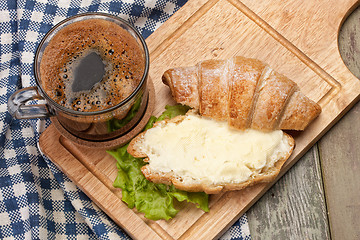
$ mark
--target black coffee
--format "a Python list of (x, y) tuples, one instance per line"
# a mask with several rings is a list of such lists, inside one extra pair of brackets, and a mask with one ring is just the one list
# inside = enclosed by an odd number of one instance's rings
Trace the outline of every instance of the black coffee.
[(65, 27), (57, 33), (49, 43), (44, 52), (40, 65), (40, 74), (41, 84), (46, 93), (55, 101), (65, 107), (78, 111), (97, 111), (109, 108), (119, 103), (130, 95), (139, 84), (143, 75), (145, 66), (144, 56), (138, 43), (131, 34), (116, 24), (110, 21), (98, 19), (90, 19), (73, 23)]
[(103, 79), (105, 72), (105, 65), (100, 56), (94, 51), (90, 51), (88, 54), (83, 57), (83, 59), (79, 59), (77, 66), (73, 70), (73, 74), (74, 80), (72, 84), (72, 92), (86, 91), (90, 90), (98, 83)]

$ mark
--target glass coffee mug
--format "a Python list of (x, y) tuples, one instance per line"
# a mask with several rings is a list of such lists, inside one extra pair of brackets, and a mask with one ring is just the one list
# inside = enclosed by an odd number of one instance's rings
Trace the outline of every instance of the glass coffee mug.
[[(19, 119), (42, 118), (51, 117), (52, 121), (77, 138), (95, 142), (112, 140), (125, 134), (137, 124), (142, 117), (148, 104), (149, 95), (147, 85), (149, 66), (149, 54), (145, 41), (135, 28), (122, 19), (111, 15), (100, 13), (87, 13), (68, 18), (55, 26), (45, 35), (36, 52), (34, 66), (36, 86), (20, 89), (9, 98), (8, 109), (12, 116)], [(36, 99), (45, 100), (45, 104), (25, 104)]]

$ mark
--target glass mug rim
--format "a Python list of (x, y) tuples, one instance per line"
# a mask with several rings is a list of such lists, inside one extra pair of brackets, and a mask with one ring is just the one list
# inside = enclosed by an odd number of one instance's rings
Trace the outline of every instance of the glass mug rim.
[[(130, 101), (137, 95), (142, 88), (146, 81), (148, 76), (149, 68), (149, 61), (150, 63), (148, 48), (144, 39), (137, 29), (125, 20), (119, 17), (105, 13), (89, 12), (75, 15), (67, 18), (61, 21), (52, 27), (45, 35), (42, 39), (38, 46), (35, 54), (34, 71), (35, 81), (41, 94), (50, 104), (63, 112), (73, 115), (84, 116), (92, 116), (107, 113), (119, 108), (125, 105)], [(65, 107), (61, 105), (55, 101), (44, 91), (40, 82), (41, 75), (37, 70), (40, 63), (39, 59), (42, 47), (46, 42), (50, 41), (49, 36), (51, 36), (60, 27), (70, 21), (74, 19), (81, 18), (85, 18), (78, 21), (85, 20), (87, 16), (102, 17), (97, 19), (103, 19), (108, 20), (107, 18), (113, 19), (115, 21), (119, 21), (131, 29), (136, 35), (136, 36), (140, 41), (144, 51), (145, 59), (145, 66), (143, 74), (141, 80), (137, 86), (128, 97), (112, 107), (97, 111), (92, 111), (86, 112), (78, 111)]]

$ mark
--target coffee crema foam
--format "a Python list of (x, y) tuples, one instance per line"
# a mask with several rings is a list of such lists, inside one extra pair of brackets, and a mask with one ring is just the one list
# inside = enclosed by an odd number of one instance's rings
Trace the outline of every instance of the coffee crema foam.
[[(42, 87), (49, 96), (56, 102), (65, 107), (76, 111), (91, 112), (103, 110), (109, 108), (118, 104), (129, 96), (136, 88), (140, 84), (145, 68), (145, 58), (139, 45), (132, 35), (115, 23), (106, 20), (98, 19), (89, 19), (73, 23), (65, 27), (57, 33), (49, 43), (44, 52), (40, 65), (40, 77)], [(77, 70), (84, 59), (92, 53), (96, 53), (103, 65), (103, 74), (98, 81), (92, 85), (88, 89), (76, 85), (87, 80), (78, 81)], [(73, 91), (73, 89), (81, 89), (77, 91)]]

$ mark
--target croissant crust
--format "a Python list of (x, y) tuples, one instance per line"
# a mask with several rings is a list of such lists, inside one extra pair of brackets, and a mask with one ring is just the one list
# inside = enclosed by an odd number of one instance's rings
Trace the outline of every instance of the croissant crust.
[(285, 130), (304, 130), (321, 112), (321, 107), (302, 93), (296, 83), (292, 81), (285, 76), (273, 70), (267, 65), (259, 60), (237, 56), (228, 60), (208, 60), (200, 62), (196, 66), (174, 68), (167, 70), (162, 77), (163, 82), (170, 87), (172, 95), (176, 102), (189, 106), (199, 111), (200, 114), (217, 120), (228, 121), (229, 125), (237, 129), (242, 129), (251, 128), (259, 130), (268, 131), (280, 129)]

